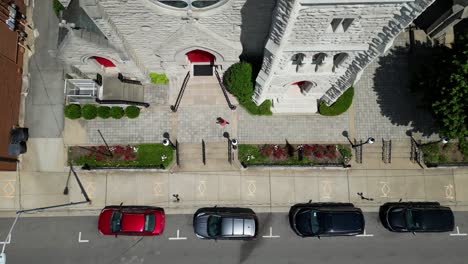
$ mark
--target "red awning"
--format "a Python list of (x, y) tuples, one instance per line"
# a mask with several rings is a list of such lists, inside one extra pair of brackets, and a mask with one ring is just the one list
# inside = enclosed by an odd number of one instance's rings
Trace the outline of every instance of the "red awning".
[(292, 85), (296, 85), (300, 87), (307, 81), (300, 81), (298, 82), (292, 83)]
[(214, 63), (215, 59), (215, 58), (211, 53), (201, 50), (195, 50), (191, 51), (186, 54), (188, 58), (191, 63), (200, 62), (207, 62)]
[(96, 60), (96, 62), (102, 66), (107, 68), (108, 67), (116, 67), (113, 63), (113, 62), (105, 58), (100, 57), (96, 56), (93, 56), (95, 57), (91, 57)]

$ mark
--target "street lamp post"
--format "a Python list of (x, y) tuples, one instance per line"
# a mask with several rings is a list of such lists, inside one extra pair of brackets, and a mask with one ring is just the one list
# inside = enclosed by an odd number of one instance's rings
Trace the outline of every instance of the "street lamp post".
[(176, 147), (170, 139), (169, 133), (165, 132), (163, 135), (162, 145), (163, 144), (165, 146), (169, 146), (173, 148), (174, 149), (176, 149)]
[(360, 147), (366, 144), (373, 144), (375, 141), (375, 139), (371, 137), (370, 137), (364, 142), (356, 145), (352, 145), (353, 148)]

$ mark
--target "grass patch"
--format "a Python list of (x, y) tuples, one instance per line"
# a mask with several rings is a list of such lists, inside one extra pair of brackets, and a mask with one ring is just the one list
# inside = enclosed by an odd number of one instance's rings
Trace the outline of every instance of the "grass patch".
[(351, 87), (348, 89), (329, 107), (323, 102), (319, 105), (319, 112), (321, 115), (328, 116), (336, 116), (341, 114), (347, 111), (351, 105), (353, 100), (354, 93), (354, 89), (355, 88)]
[(161, 168), (161, 164), (165, 169), (173, 162), (174, 152), (171, 147), (166, 147), (161, 144), (140, 144), (133, 146), (129, 145), (125, 146), (111, 146), (110, 148), (113, 156), (111, 157), (105, 146), (95, 146), (82, 148), (80, 147), (70, 147), (68, 151), (69, 153), (69, 160), (72, 164), (80, 166), (87, 164), (91, 167), (138, 167)]

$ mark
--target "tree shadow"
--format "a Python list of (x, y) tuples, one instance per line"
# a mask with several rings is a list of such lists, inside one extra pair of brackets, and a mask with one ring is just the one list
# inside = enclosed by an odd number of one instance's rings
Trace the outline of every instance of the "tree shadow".
[(422, 81), (420, 76), (427, 71), (438, 71), (438, 66), (436, 62), (443, 52), (443, 48), (438, 47), (434, 47), (429, 44), (418, 42), (413, 42), (410, 45), (393, 47), (386, 55), (379, 58), (377, 68), (373, 80), (373, 88), (376, 93), (377, 99), (381, 114), (389, 119), (393, 125), (402, 126), (409, 126), (412, 131), (420, 133), (424, 136), (429, 136), (437, 132), (431, 108), (431, 104), (429, 99), (436, 91), (430, 90), (429, 85), (427, 90), (416, 89), (417, 83)]

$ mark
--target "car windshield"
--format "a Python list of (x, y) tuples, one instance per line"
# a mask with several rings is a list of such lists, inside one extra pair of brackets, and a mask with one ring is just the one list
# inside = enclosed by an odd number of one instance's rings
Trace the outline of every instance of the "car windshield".
[(145, 220), (144, 231), (146, 232), (150, 232), (154, 231), (155, 223), (155, 217), (152, 213), (151, 215), (147, 215), (145, 216)]
[(421, 212), (417, 210), (411, 209), (407, 209), (406, 212), (406, 218), (407, 226), (408, 230), (417, 230), (421, 228)]
[(208, 235), (212, 237), (215, 237), (220, 235), (221, 231), (221, 220), (222, 220), (220, 216), (210, 216), (208, 219)]
[(111, 218), (111, 231), (115, 233), (115, 232), (119, 232), (121, 229), (121, 225), (122, 213), (120, 212), (114, 211)]

